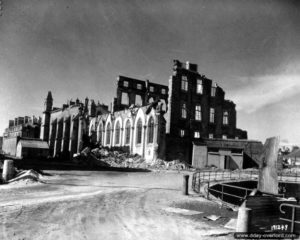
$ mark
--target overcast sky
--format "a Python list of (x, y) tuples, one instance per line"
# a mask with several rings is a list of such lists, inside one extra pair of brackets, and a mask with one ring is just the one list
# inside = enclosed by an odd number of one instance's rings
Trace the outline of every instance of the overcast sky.
[(43, 103), (48, 91), (52, 91), (55, 106), (59, 107), (69, 99), (83, 99), (87, 96), (91, 99), (109, 104), (115, 95), (116, 76), (121, 75), (144, 79), (167, 85), (169, 77), (172, 73), (172, 59), (197, 63), (200, 73), (217, 82), (226, 92), (226, 98), (233, 100), (237, 106), (237, 126), (248, 131), (249, 138), (265, 141), (267, 137), (280, 135), (282, 140), (300, 143), (300, 1), (294, 0), (222, 0), (217, 1), (209, 0), (83, 0), (2, 0), (0, 23), (0, 135), (8, 125), (8, 120), (17, 116), (32, 115), (42, 115)]

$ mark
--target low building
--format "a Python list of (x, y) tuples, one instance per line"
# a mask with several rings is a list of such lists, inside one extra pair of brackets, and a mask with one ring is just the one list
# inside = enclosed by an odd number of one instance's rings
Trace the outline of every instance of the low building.
[(9, 127), (5, 129), (3, 136), (3, 140), (2, 149), (4, 153), (12, 156), (16, 156), (16, 152), (17, 144), (20, 138), (32, 138), (39, 139), (40, 129), (40, 119), (35, 117), (36, 116), (30, 117), (26, 116), (24, 117), (18, 117), (14, 119), (16, 120), (9, 120)]
[(192, 163), (193, 167), (198, 168), (203, 168), (212, 166), (216, 167), (220, 169), (228, 169), (232, 170), (237, 169), (241, 169), (255, 167), (259, 167), (259, 157), (261, 153), (263, 148), (263, 144), (258, 141), (249, 140), (227, 139), (204, 139), (200, 142), (193, 142), (193, 146)]
[(49, 147), (47, 142), (39, 139), (21, 138), (20, 138), (17, 144), (16, 153), (16, 157), (24, 159), (33, 159), (38, 158), (36, 159), (46, 158), (49, 154)]

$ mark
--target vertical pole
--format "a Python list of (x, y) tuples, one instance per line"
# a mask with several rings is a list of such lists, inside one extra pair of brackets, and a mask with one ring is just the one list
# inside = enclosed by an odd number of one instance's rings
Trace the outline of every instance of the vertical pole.
[(295, 207), (292, 207), (292, 216), (291, 229), (291, 233), (295, 232), (294, 231), (295, 217)]
[(14, 177), (15, 172), (14, 165), (14, 161), (12, 160), (4, 160), (3, 170), (2, 177), (6, 182), (10, 180)]
[(238, 215), (237, 223), (236, 232), (242, 232), (247, 233), (249, 230), (249, 226), (251, 222), (251, 209), (247, 208), (243, 206), (239, 208)]
[(224, 187), (222, 183), (221, 185), (222, 189), (222, 192), (221, 199), (223, 203), (223, 195)]
[(188, 187), (189, 175), (184, 175), (183, 178), (183, 195), (188, 195)]
[(207, 199), (209, 199), (209, 185), (210, 185), (208, 181), (207, 188)]

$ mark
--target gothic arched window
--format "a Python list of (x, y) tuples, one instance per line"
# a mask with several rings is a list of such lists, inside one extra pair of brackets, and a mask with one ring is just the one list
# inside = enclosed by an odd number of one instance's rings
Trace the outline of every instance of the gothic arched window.
[(102, 144), (102, 134), (103, 128), (102, 130), (102, 125), (100, 122), (99, 126), (98, 135), (98, 140), (99, 144)]
[(125, 127), (125, 144), (129, 144), (130, 142), (130, 131), (131, 125), (130, 124), (130, 120), (127, 120)]
[(153, 143), (154, 133), (154, 122), (153, 117), (151, 117), (148, 122), (148, 143)]
[(136, 132), (136, 142), (137, 144), (141, 144), (142, 140), (142, 121), (140, 118), (137, 123)]
[(119, 144), (120, 142), (120, 122), (118, 121), (116, 125), (115, 132), (115, 144)]
[(110, 143), (111, 130), (111, 126), (109, 122), (106, 129), (106, 144), (109, 145)]

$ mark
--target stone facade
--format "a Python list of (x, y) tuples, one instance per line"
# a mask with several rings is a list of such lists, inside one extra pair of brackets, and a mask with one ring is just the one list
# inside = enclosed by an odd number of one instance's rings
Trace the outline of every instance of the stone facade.
[(139, 154), (147, 160), (150, 161), (157, 158), (164, 158), (165, 146), (165, 120), (163, 116), (164, 113), (159, 105), (156, 107), (148, 105), (150, 106), (136, 107), (98, 116), (92, 119), (91, 122), (89, 135), (92, 135), (92, 132), (96, 132), (97, 140), (96, 140), (99, 144), (110, 148), (113, 147), (127, 149), (127, 151), (133, 154)]
[(51, 92), (49, 92), (45, 102), (45, 110), (43, 113), (42, 128), (40, 138), (48, 142), (49, 144), (49, 151), (51, 156), (59, 156), (64, 157), (71, 156), (75, 153), (80, 152), (85, 145), (89, 142), (88, 128), (91, 119), (100, 114), (104, 114), (108, 113), (108, 106), (99, 103), (96, 105), (94, 101), (86, 98), (84, 103), (78, 100), (74, 101), (70, 101), (62, 106), (61, 108), (52, 108), (53, 101)]
[(9, 120), (9, 127), (5, 129), (3, 136), (3, 141), (2, 148), (3, 152), (12, 156), (16, 156), (16, 152), (17, 144), (20, 138), (23, 138), (38, 139), (40, 134), (40, 125), (41, 119), (34, 116), (30, 117), (28, 116), (24, 116), (26, 117), (18, 117), (13, 120)]
[(193, 141), (201, 141), (206, 138), (221, 139), (247, 139), (247, 132), (236, 128), (236, 115), (235, 104), (231, 101), (225, 99), (225, 93), (222, 88), (216, 85), (209, 79), (197, 72), (197, 65), (188, 63), (184, 64), (175, 59), (173, 67), (173, 74), (169, 81), (169, 87), (164, 85), (122, 76), (118, 76), (117, 83), (116, 96), (113, 100), (110, 112), (107, 106), (98, 104), (87, 99), (83, 103), (78, 100), (65, 104), (60, 108), (52, 108), (53, 100), (50, 91), (46, 99), (40, 138), (49, 142), (49, 148), (52, 156), (79, 153), (86, 144), (99, 144), (103, 146), (127, 149), (131, 153), (137, 153), (149, 160), (159, 158), (170, 160), (179, 159), (192, 163), (193, 147)]
[(153, 102), (160, 100), (163, 104), (163, 110), (167, 111), (166, 107), (168, 102), (168, 87), (164, 85), (153, 83), (148, 80), (145, 81), (132, 78), (125, 77), (119, 75), (117, 83), (116, 98), (114, 98), (113, 107), (113, 111), (123, 110), (133, 105), (138, 106), (144, 106)]
[(192, 142), (205, 138), (242, 139), (247, 139), (247, 132), (236, 128), (236, 115), (235, 104), (231, 101), (225, 99), (225, 93), (222, 88), (206, 77), (198, 73), (197, 65), (189, 63), (182, 63), (178, 60), (174, 60), (173, 73), (169, 80), (169, 93), (167, 119), (167, 159), (173, 159), (176, 157), (191, 163), (192, 149)]

